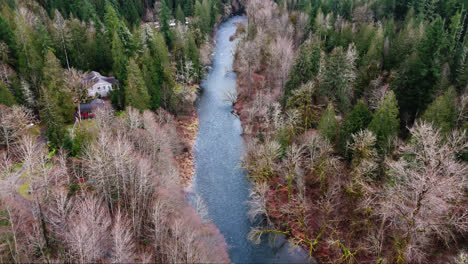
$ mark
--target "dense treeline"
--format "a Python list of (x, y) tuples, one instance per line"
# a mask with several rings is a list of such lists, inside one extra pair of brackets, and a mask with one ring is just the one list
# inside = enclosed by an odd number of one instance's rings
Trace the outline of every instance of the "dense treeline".
[[(191, 206), (186, 199), (181, 184), (185, 176), (178, 161), (190, 147), (188, 140), (178, 136), (182, 128), (177, 116), (192, 112), (199, 83), (210, 60), (213, 27), (232, 11), (230, 1), (206, 0), (180, 0), (142, 1), (90, 0), (64, 1), (0, 0), (0, 227), (0, 262), (68, 262), (91, 263), (95, 262), (202, 263), (228, 262), (224, 239), (206, 216), (206, 209), (201, 199), (194, 199)], [(88, 96), (86, 76), (91, 70), (117, 78), (118, 82), (108, 101), (93, 112), (94, 120), (80, 120), (79, 105), (97, 98)]]
[[(230, 4), (215, 0), (193, 1), (162, 1), (151, 4), (145, 1), (62, 1), (2, 1), (0, 22), (1, 80), (0, 87), (2, 95), (0, 103), (10, 105), (17, 103), (31, 108), (40, 113), (43, 121), (57, 116), (51, 112), (63, 112), (64, 122), (71, 121), (73, 117), (67, 108), (86, 99), (81, 97), (83, 93), (78, 76), (87, 71), (97, 71), (104, 75), (114, 75), (119, 81), (120, 85), (112, 95), (112, 102), (118, 110), (123, 110), (127, 106), (133, 106), (141, 110), (148, 109), (156, 110), (162, 107), (174, 113), (183, 110), (178, 108), (193, 86), (199, 82), (203, 74), (202, 66), (209, 62), (210, 36), (211, 30), (220, 17), (230, 13)], [(49, 132), (61, 135), (55, 138), (63, 138), (63, 132), (55, 130)], [(127, 10), (135, 10), (136, 19), (125, 17), (133, 13)], [(149, 22), (138, 25), (142, 16)], [(59, 146), (62, 142), (52, 139), (53, 144)], [(156, 28), (152, 22), (157, 20), (160, 26)], [(177, 25), (171, 24), (173, 18), (177, 18)], [(181, 5), (186, 6), (186, 11), (179, 9)], [(60, 101), (63, 96), (67, 101)], [(44, 109), (51, 109), (47, 113)], [(50, 90), (56, 91), (53, 95)]]
[(467, 79), (467, 13), (462, 1), (390, 0), (361, 1), (347, 0), (327, 0), (267, 1), (247, 0), (248, 25), (239, 27), (236, 35), (241, 37), (236, 56), (239, 89), (238, 106), (248, 144), (244, 165), (254, 185), (251, 195), (251, 217), (266, 224), (252, 230), (251, 237), (256, 240), (263, 234), (273, 230), (288, 235), (293, 242), (306, 248), (311, 255), (326, 263), (462, 263), (466, 255), (468, 200), (467, 173), (468, 86)]

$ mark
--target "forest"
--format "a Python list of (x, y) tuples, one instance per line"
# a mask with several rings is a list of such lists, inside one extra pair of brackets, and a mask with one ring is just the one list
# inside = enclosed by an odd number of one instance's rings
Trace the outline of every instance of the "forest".
[[(102, 0), (0, 0), (0, 263), (60, 262), (73, 263), (227, 263), (231, 261), (227, 240), (209, 216), (209, 209), (200, 196), (187, 200), (186, 188), (194, 172), (192, 149), (197, 127), (196, 104), (203, 91), (203, 79), (210, 73), (217, 26), (236, 13), (245, 16), (247, 23), (237, 23), (237, 31), (229, 40), (236, 41), (233, 70), (237, 76), (237, 90), (227, 91), (224, 99), (241, 122), (245, 153), (241, 164), (251, 185), (248, 195), (248, 215), (252, 227), (248, 237), (252, 243), (263, 243), (270, 234), (283, 236), (317, 263), (378, 264), (468, 263), (468, 77), (467, 2), (460, 0)], [(86, 79), (92, 71), (114, 81), (107, 99), (95, 94), (90, 96)], [(82, 110), (96, 102), (100, 104), (87, 119), (82, 118)]]
[(466, 134), (468, 129), (467, 42), (467, 18), (466, 5), (463, 1), (401, 0), (252, 0), (246, 2), (247, 25), (238, 28), (236, 35), (240, 40), (236, 54), (235, 65), (238, 76), (238, 92), (232, 99), (243, 123), (247, 147), (243, 165), (253, 186), (250, 195), (250, 217), (258, 224), (250, 233), (251, 240), (259, 242), (263, 235), (271, 233), (284, 234), (322, 263), (467, 263), (468, 237), (468, 142)]
[[(188, 133), (181, 122), (191, 117), (200, 82), (211, 59), (213, 28), (232, 12), (230, 1), (206, 0), (119, 1), (113, 0), (38, 0), (0, 0), (0, 8), (0, 259), (1, 263), (32, 263), (43, 262), (90, 263), (103, 262), (126, 263), (225, 263), (229, 261), (223, 236), (206, 216), (206, 208), (202, 200), (197, 198), (189, 203), (184, 193), (185, 181), (182, 161), (192, 146), (182, 135)], [(80, 119), (80, 107), (101, 96), (89, 96), (85, 80), (91, 70), (118, 80), (103, 105), (93, 111), (91, 120)]]

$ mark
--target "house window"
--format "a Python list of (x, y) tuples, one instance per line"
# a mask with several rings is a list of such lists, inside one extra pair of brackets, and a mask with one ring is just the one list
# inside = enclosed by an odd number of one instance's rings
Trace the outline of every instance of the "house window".
[(102, 89), (100, 88), (102, 87), (98, 87), (98, 90)]

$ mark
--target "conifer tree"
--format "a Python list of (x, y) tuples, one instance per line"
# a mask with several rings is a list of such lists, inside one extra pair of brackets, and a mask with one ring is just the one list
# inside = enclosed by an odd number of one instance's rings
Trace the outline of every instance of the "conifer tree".
[(397, 136), (399, 129), (399, 113), (398, 104), (394, 92), (390, 91), (382, 100), (379, 105), (369, 126), (369, 130), (373, 132), (377, 139), (377, 144), (376, 144), (380, 151), (385, 151), (390, 149), (393, 137)]
[(338, 123), (335, 116), (335, 111), (333, 105), (330, 103), (327, 108), (323, 113), (319, 123), (318, 129), (322, 135), (328, 139), (332, 142), (333, 142), (337, 134), (338, 130)]
[(321, 74), (321, 94), (328, 97), (330, 99), (338, 102), (340, 110), (344, 112), (348, 110), (351, 105), (351, 101), (353, 96), (353, 87), (356, 76), (356, 72), (355, 61), (357, 57), (356, 51), (352, 43), (349, 47), (347, 52), (343, 51), (342, 47), (335, 48), (326, 61), (324, 70)]
[(176, 13), (176, 17), (179, 22), (183, 24), (185, 24), (185, 17), (184, 12), (181, 7), (180, 4), (177, 6)]
[(346, 145), (349, 143), (352, 138), (352, 134), (354, 134), (362, 130), (366, 129), (372, 120), (372, 115), (363, 101), (359, 100), (357, 104), (353, 108), (346, 118), (340, 131), (340, 142), (339, 146), (342, 151), (346, 150)]
[(440, 52), (444, 42), (445, 33), (442, 19), (439, 16), (431, 25), (427, 27), (425, 34), (418, 46), (417, 51), (407, 62), (403, 64), (403, 68), (398, 75), (396, 80), (392, 84), (396, 94), (402, 114), (408, 117), (406, 121), (410, 123), (414, 120), (417, 114), (425, 110), (427, 106), (433, 99), (435, 84), (437, 84), (441, 73), (441, 68), (439, 64)]
[(6, 105), (7, 106), (11, 106), (15, 104), (16, 104), (15, 98), (13, 96), (10, 91), (1, 80), (0, 82), (0, 104)]
[(64, 73), (62, 68), (58, 60), (53, 53), (49, 51), (46, 56), (44, 62), (43, 77), (42, 86), (44, 87), (43, 91), (49, 95), (51, 99), (55, 101), (58, 107), (58, 113), (62, 116), (63, 120), (68, 121), (73, 120), (74, 106), (72, 94), (64, 80)]
[(164, 37), (167, 46), (171, 48), (173, 43), (173, 39), (174, 39), (172, 32), (169, 25), (169, 10), (165, 0), (161, 0), (161, 7), (159, 15), (160, 17), (160, 23), (161, 25), (160, 30), (162, 33)]
[(301, 85), (306, 83), (317, 75), (319, 71), (320, 65), (321, 56), (321, 52), (320, 44), (318, 40), (313, 41), (309, 40), (302, 45), (296, 58), (295, 64), (293, 66), (289, 75), (289, 79), (286, 83), (285, 88), (284, 102), (286, 102), (292, 91), (300, 87)]
[(117, 13), (114, 8), (111, 4), (110, 2), (106, 1), (105, 9), (104, 22), (107, 35), (109, 41), (113, 41), (112, 40), (114, 36), (114, 32), (118, 31), (118, 30), (120, 26), (120, 20)]
[(51, 143), (56, 148), (61, 146), (66, 132), (64, 125), (65, 121), (70, 121), (73, 119), (74, 105), (71, 92), (66, 87), (64, 80), (63, 70), (54, 54), (50, 50), (45, 57), (43, 75), (43, 79), (40, 98), (40, 116), (46, 125), (46, 132), (48, 139)]
[(125, 100), (126, 106), (131, 106), (142, 111), (148, 109), (150, 105), (150, 97), (140, 69), (134, 59), (130, 59), (127, 69), (128, 75), (127, 83), (125, 89)]
[(455, 127), (457, 119), (457, 115), (456, 102), (457, 94), (454, 88), (450, 87), (444, 94), (435, 99), (433, 103), (429, 106), (422, 117), (422, 120), (426, 121), (431, 122), (433, 126), (439, 128), (443, 134), (447, 134)]
[(43, 63), (43, 59), (41, 55), (41, 46), (37, 43), (38, 38), (37, 36), (31, 27), (29, 27), (21, 16), (17, 16), (16, 22), (15, 39), (18, 46), (18, 69), (21, 75), (32, 85), (34, 96), (39, 97), (39, 88), (41, 80)]
[(112, 41), (112, 45), (113, 72), (117, 79), (121, 80), (119, 81), (124, 81), (126, 78), (126, 73), (127, 59), (125, 55), (125, 51), (123, 45), (119, 36), (115, 31), (113, 37)]

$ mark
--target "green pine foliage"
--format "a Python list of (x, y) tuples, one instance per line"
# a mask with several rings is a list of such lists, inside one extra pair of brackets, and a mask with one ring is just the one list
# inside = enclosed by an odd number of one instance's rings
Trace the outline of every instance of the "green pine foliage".
[(355, 52), (351, 44), (347, 52), (341, 47), (336, 47), (328, 57), (325, 64), (321, 78), (320, 94), (327, 97), (332, 101), (336, 102), (342, 112), (346, 112), (351, 107), (354, 85), (354, 81), (356, 77), (355, 58)]
[(373, 132), (378, 140), (376, 145), (380, 151), (385, 151), (391, 149), (392, 143), (393, 138), (398, 135), (400, 121), (399, 118), (399, 112), (398, 103), (395, 95), (393, 91), (390, 91), (382, 100), (379, 105), (379, 107), (374, 114), (374, 116), (369, 126), (369, 130)]
[(15, 98), (14, 97), (10, 91), (5, 85), (4, 83), (0, 81), (0, 104), (6, 105), (7, 106), (11, 106), (15, 104), (16, 104)]
[(130, 59), (127, 69), (128, 74), (128, 78), (127, 83), (125, 87), (125, 105), (133, 107), (142, 111), (148, 109), (150, 106), (150, 96), (139, 67), (134, 59)]
[(295, 63), (290, 72), (288, 81), (286, 82), (285, 87), (284, 102), (287, 102), (288, 98), (294, 90), (316, 77), (318, 73), (320, 68), (321, 52), (320, 42), (316, 39), (314, 40), (309, 40), (304, 43), (299, 50)]
[(48, 102), (55, 106), (54, 113), (60, 115), (62, 120), (68, 122), (73, 120), (73, 114), (75, 111), (75, 106), (73, 101), (73, 97), (65, 81), (64, 76), (64, 71), (55, 55), (50, 51), (49, 51), (45, 57), (43, 73), (43, 78), (41, 92), (43, 93), (43, 97), (47, 97)]
[(419, 44), (416, 53), (411, 56), (405, 64), (403, 64), (397, 78), (392, 85), (395, 91), (402, 114), (409, 117), (407, 121), (412, 122), (418, 113), (424, 111), (433, 98), (435, 91), (435, 87), (439, 80), (441, 74), (440, 53), (443, 46), (445, 36), (443, 21), (439, 16), (432, 24), (427, 26), (423, 38)]
[(446, 134), (450, 132), (456, 125), (457, 117), (457, 113), (456, 102), (457, 94), (454, 88), (450, 87), (445, 93), (434, 100), (434, 102), (430, 105), (421, 118), (421, 119), (432, 123), (436, 127), (440, 128), (442, 133)]
[(160, 17), (160, 30), (164, 37), (166, 43), (168, 47), (172, 47), (173, 43), (174, 37), (169, 25), (169, 10), (165, 0), (161, 0), (161, 7), (159, 15)]
[(334, 142), (338, 132), (339, 125), (335, 115), (335, 111), (333, 106), (334, 105), (330, 103), (327, 108), (323, 113), (318, 126), (318, 129), (322, 135), (328, 139), (332, 142)]
[(360, 99), (356, 105), (353, 108), (344, 121), (340, 131), (340, 137), (339, 146), (341, 151), (344, 152), (348, 143), (352, 143), (352, 135), (362, 130), (366, 129), (372, 120), (372, 114), (367, 107), (365, 103), (361, 100)]

